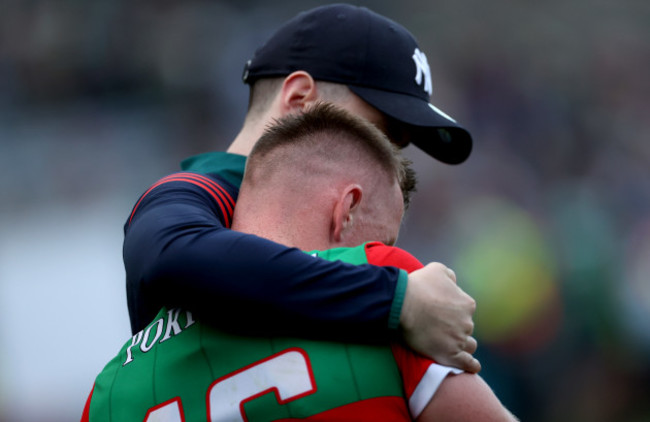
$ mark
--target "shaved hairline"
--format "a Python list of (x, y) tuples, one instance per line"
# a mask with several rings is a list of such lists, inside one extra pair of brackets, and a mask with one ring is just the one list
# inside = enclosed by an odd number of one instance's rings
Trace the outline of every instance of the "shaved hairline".
[[(248, 159), (250, 168), (271, 171), (281, 164), (277, 162), (281, 156), (288, 160), (305, 159), (314, 155), (318, 162), (326, 163), (349, 162), (352, 157), (361, 162), (381, 168), (384, 172), (401, 181), (405, 174), (404, 165), (398, 150), (379, 129), (365, 120), (329, 103), (319, 103), (303, 113), (288, 116), (277, 121), (266, 130), (253, 149)], [(276, 156), (272, 161), (266, 156)]]

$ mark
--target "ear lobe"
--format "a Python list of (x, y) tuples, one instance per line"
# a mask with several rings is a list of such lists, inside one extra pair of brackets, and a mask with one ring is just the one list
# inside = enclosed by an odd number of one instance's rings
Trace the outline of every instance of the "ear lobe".
[(298, 111), (302, 111), (309, 105), (318, 99), (318, 94), (315, 81), (310, 74), (304, 71), (296, 71), (285, 78), (282, 88), (281, 97), (282, 109), (284, 113), (288, 113)]
[(346, 187), (342, 192), (334, 208), (332, 219), (332, 232), (331, 234), (334, 242), (341, 243), (349, 230), (353, 227), (354, 217), (359, 207), (363, 194), (361, 186), (354, 184)]

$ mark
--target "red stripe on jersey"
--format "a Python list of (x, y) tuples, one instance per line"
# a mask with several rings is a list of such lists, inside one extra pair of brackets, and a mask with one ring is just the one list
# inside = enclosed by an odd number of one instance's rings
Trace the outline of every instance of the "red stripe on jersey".
[(87, 399), (83, 412), (81, 419), (81, 422), (89, 422), (89, 416), (90, 404), (95, 386), (93, 383), (93, 387)]
[(403, 383), (406, 396), (409, 400), (429, 367), (434, 361), (431, 359), (420, 355), (403, 345), (395, 342), (391, 344), (392, 352), (403, 379)]
[(312, 422), (329, 422), (333, 421), (342, 422), (364, 422), (389, 421), (393, 422), (408, 421), (412, 420), (404, 398), (395, 396), (384, 396), (355, 402), (319, 413), (310, 417), (302, 418), (288, 418), (276, 420), (276, 422), (291, 422), (295, 421)]
[(370, 264), (381, 266), (393, 266), (404, 270), (410, 273), (423, 267), (423, 264), (416, 258), (405, 250), (396, 247), (388, 246), (380, 242), (370, 242), (365, 244), (365, 251), (368, 262)]
[[(406, 396), (409, 400), (430, 366), (434, 361), (429, 358), (420, 355), (400, 343), (393, 343), (391, 346), (394, 358), (402, 375)], [(383, 266), (393, 266), (405, 270), (410, 273), (423, 267), (423, 264), (416, 258), (406, 251), (402, 249), (386, 245), (379, 242), (370, 242), (365, 245), (365, 250), (368, 261), (371, 264)]]
[(178, 173), (164, 177), (149, 188), (141, 197), (136, 204), (129, 218), (129, 225), (142, 200), (154, 189), (166, 183), (181, 181), (193, 184), (202, 188), (209, 194), (210, 194), (220, 208), (225, 221), (224, 222), (224, 227), (230, 227), (230, 220), (232, 216), (235, 202), (230, 194), (222, 187), (217, 183), (205, 176), (193, 173)]

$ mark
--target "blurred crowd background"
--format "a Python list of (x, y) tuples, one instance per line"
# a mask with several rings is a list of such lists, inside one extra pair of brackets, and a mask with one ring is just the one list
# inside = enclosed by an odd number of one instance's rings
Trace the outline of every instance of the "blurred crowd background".
[[(471, 159), (459, 166), (445, 166), (409, 146), (420, 183), (398, 243), (424, 261), (443, 261), (457, 272), (459, 284), (477, 299), (476, 330), (484, 376), (504, 402), (523, 421), (650, 421), (650, 3), (645, 0), (449, 1), (386, 1), (358, 2), (397, 21), (413, 32), (429, 59), (433, 78), (433, 102), (467, 127), (475, 138)], [(178, 161), (192, 154), (225, 148), (238, 130), (246, 109), (248, 90), (240, 81), (244, 62), (276, 27), (302, 10), (326, 3), (317, 1), (173, 1), (88, 1), (2, 0), (0, 12), (0, 421), (77, 421), (96, 374), (130, 336), (121, 259), (122, 226), (135, 200), (153, 181), (178, 169)]]

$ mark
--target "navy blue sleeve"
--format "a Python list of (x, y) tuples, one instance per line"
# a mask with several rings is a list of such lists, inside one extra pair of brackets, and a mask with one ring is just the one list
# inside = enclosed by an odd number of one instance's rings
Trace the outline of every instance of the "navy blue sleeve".
[(124, 260), (127, 277), (127, 293), (132, 332), (138, 332), (150, 322), (162, 306), (188, 308), (209, 322), (240, 332), (329, 336), (362, 340), (384, 340), (389, 333), (389, 319), (400, 271), (391, 267), (359, 266), (312, 257), (294, 248), (289, 248), (259, 237), (228, 230), (238, 189), (217, 177), (190, 173), (178, 173), (163, 179), (152, 187), (138, 202), (125, 226)]

